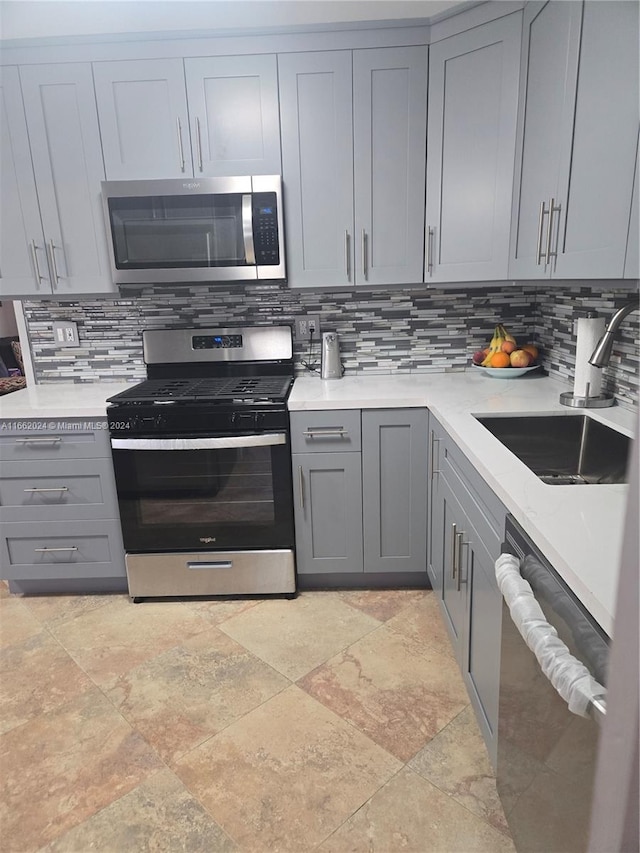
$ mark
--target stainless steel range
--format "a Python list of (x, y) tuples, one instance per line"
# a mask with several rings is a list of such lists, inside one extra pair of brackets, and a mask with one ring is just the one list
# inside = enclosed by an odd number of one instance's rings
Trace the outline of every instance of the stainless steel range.
[(143, 332), (143, 347), (148, 379), (109, 399), (107, 411), (125, 550), (130, 596), (135, 600), (145, 597), (251, 594), (295, 594), (294, 536), (289, 425), (286, 403), (293, 381), (292, 329), (284, 326), (216, 329), (153, 330)]

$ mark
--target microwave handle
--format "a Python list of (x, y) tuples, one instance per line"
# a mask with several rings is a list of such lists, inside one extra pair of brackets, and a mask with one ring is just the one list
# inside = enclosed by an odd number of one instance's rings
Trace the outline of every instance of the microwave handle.
[(256, 265), (253, 236), (252, 207), (252, 198), (251, 194), (242, 194), (242, 222), (246, 263), (249, 265)]

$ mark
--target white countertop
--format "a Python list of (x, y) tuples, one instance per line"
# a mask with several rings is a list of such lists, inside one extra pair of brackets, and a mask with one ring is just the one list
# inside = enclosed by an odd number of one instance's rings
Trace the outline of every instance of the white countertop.
[[(474, 371), (456, 373), (435, 373), (350, 376), (334, 381), (303, 377), (296, 379), (288, 404), (291, 411), (368, 408), (428, 407), (506, 507), (606, 631), (612, 633), (625, 504), (628, 490), (626, 485), (572, 486), (546, 486), (475, 419), (474, 415), (505, 414), (582, 413), (559, 405), (558, 396), (567, 386), (548, 377), (529, 374), (519, 379), (499, 380)], [(0, 398), (0, 415), (3, 419), (105, 417), (106, 400), (132, 383), (104, 382), (77, 384), (66, 383), (31, 386)], [(633, 437), (638, 417), (628, 410), (615, 405), (607, 409), (591, 409), (587, 414)]]
[[(495, 379), (479, 372), (468, 371), (463, 373), (434, 373), (345, 377), (340, 380), (297, 378), (289, 399), (289, 409), (293, 411), (361, 408), (428, 407), (509, 511), (540, 549), (605, 631), (612, 634), (626, 500), (628, 489), (627, 485), (551, 486), (543, 483), (475, 419), (473, 415), (528, 414), (582, 414), (584, 410), (570, 409), (558, 404), (559, 395), (567, 386), (551, 378), (533, 373), (517, 379)], [(635, 434), (637, 418), (633, 412), (618, 406), (604, 409), (590, 409), (586, 414), (630, 436)]]
[(0, 417), (7, 419), (42, 418), (66, 417), (71, 418), (97, 418), (106, 416), (106, 399), (129, 387), (131, 383), (117, 382), (79, 383), (55, 383), (31, 386), (4, 396), (0, 397)]

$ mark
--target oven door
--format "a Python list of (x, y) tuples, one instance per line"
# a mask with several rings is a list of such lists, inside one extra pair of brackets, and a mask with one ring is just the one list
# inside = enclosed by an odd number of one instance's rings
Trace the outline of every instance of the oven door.
[[(266, 176), (261, 179), (248, 177), (205, 179), (194, 181), (170, 180), (119, 182), (103, 182), (102, 189), (113, 278), (117, 284), (155, 282), (275, 279), (284, 278), (284, 262), (281, 244), (282, 224), (279, 176)], [(254, 183), (262, 190), (256, 191)]]
[(293, 516), (290, 444), (286, 431), (260, 434), (242, 434), (195, 437), (112, 438), (113, 459), (125, 550), (131, 553), (143, 553), (179, 551), (293, 548)]

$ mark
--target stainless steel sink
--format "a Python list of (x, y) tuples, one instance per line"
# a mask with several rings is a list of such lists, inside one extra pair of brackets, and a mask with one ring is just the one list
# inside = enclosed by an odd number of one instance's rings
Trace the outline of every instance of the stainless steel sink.
[(627, 465), (631, 443), (628, 437), (584, 415), (477, 417), (478, 421), (545, 483), (555, 485), (627, 483)]

